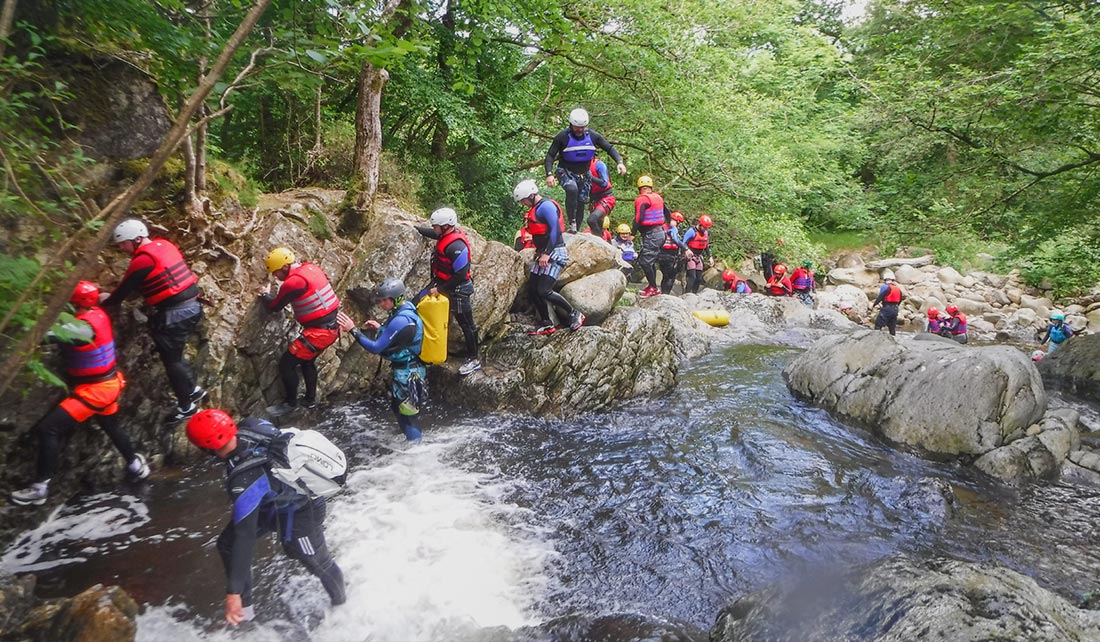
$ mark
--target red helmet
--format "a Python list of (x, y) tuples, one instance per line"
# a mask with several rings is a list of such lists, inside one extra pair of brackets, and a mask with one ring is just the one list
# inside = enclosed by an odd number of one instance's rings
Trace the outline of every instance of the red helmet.
[(782, 275), (786, 273), (787, 269), (786, 265), (779, 263), (781, 264), (775, 264), (773, 268), (773, 273), (776, 275)]
[(216, 450), (228, 443), (237, 433), (237, 426), (228, 413), (218, 409), (206, 409), (200, 411), (189, 420), (186, 427), (186, 434), (191, 443), (200, 448)]
[(75, 286), (69, 302), (78, 307), (90, 307), (94, 306), (98, 303), (99, 295), (99, 288), (95, 283), (85, 280), (81, 280)]
[(730, 269), (726, 269), (722, 274), (722, 277), (725, 282), (732, 282), (736, 280), (737, 276), (734, 270)]
[(712, 220), (710, 216), (705, 214), (700, 216), (699, 221), (699, 226), (705, 228), (709, 228), (713, 225)]
[(937, 318), (940, 313), (938, 309), (934, 307), (930, 307), (927, 311), (927, 317), (931, 319)]
[(949, 315), (955, 315), (959, 313), (959, 308), (953, 304), (946, 307), (945, 310)]
[(671, 220), (679, 222), (683, 222), (685, 219), (683, 215), (678, 211), (673, 211), (670, 216)]

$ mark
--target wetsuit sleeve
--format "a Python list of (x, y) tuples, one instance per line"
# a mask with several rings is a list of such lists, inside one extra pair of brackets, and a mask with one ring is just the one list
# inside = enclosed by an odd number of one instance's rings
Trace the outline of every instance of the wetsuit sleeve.
[(1064, 328), (1064, 332), (1067, 339), (1073, 336), (1073, 331), (1071, 327), (1067, 324), (1063, 324)]
[(1044, 329), (1040, 331), (1038, 336), (1040, 345), (1045, 344), (1048, 340), (1052, 329), (1052, 325), (1048, 324)]
[(431, 227), (415, 226), (416, 231), (420, 233), (424, 237), (434, 240), (438, 240), (441, 236), (435, 232), (434, 228)]
[(238, 479), (234, 480), (230, 493), (233, 500), (233, 509), (231, 522), (227, 527), (233, 530), (233, 545), (227, 569), (227, 594), (240, 594), (244, 591), (251, 573), (252, 560), (259, 530), (259, 521), (261, 505), (271, 490), (268, 476), (258, 468), (251, 471), (244, 471)]
[(548, 150), (544, 163), (545, 175), (550, 176), (553, 172), (553, 166), (559, 155), (565, 147), (567, 140), (568, 130), (563, 130), (555, 136)]
[(696, 231), (694, 227), (685, 232), (682, 238), (682, 243), (683, 249), (688, 249), (687, 246), (688, 242), (695, 238), (696, 234)]
[(889, 290), (889, 286), (885, 284), (880, 287), (880, 289), (876, 298), (872, 304), (872, 308), (873, 307), (882, 303), (885, 297)]
[(468, 245), (459, 238), (449, 244), (444, 250), (444, 255), (451, 261), (455, 280), (459, 283), (465, 282), (470, 272), (470, 250)]
[(116, 288), (99, 306), (109, 306), (118, 305), (138, 291), (155, 266), (152, 258), (143, 253), (134, 257), (131, 261), (121, 283)]
[(686, 250), (688, 249), (686, 245), (682, 240), (678, 228), (670, 228), (670, 235), (674, 243), (678, 246), (680, 250)]
[(286, 279), (281, 285), (275, 297), (262, 297), (267, 310), (272, 312), (280, 310), (289, 303), (305, 294), (308, 290), (308, 284), (301, 276), (295, 275)]
[(649, 201), (645, 198), (639, 197), (634, 200), (635, 214), (632, 229), (633, 233), (640, 231), (644, 213), (648, 207)]
[(547, 250), (551, 250), (559, 245), (560, 240), (559, 217), (557, 208), (551, 200), (544, 199), (536, 209), (535, 216), (547, 226), (548, 230), (548, 239)]
[(393, 345), (399, 333), (407, 327), (411, 327), (415, 330), (415, 323), (403, 315), (397, 315), (382, 326), (376, 339), (371, 339), (358, 330), (354, 330), (353, 334), (359, 344), (368, 351), (374, 354), (380, 354)]
[(609, 174), (607, 166), (603, 161), (597, 161), (596, 165), (597, 171), (597, 176), (591, 178), (593, 184), (602, 187), (607, 187), (610, 182)]
[(622, 162), (621, 156), (609, 142), (601, 135), (594, 131), (588, 130), (592, 143), (597, 147), (608, 153), (617, 164)]

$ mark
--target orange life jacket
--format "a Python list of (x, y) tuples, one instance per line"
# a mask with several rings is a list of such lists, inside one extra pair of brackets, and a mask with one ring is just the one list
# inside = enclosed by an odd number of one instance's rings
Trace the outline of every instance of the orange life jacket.
[[(469, 242), (463, 231), (455, 227), (449, 232), (445, 234), (437, 241), (432, 262), (432, 273), (441, 283), (450, 281), (455, 277), (453, 262), (445, 253), (446, 248), (456, 240), (461, 240), (466, 246), (468, 259), (471, 252)], [(465, 280), (469, 280), (471, 273), (467, 271)]]
[(116, 375), (116, 358), (111, 321), (106, 312), (96, 306), (86, 312), (76, 315), (76, 319), (88, 323), (93, 331), (93, 337), (91, 342), (83, 345), (63, 344), (63, 355), (66, 373), (74, 383), (88, 383), (106, 380)]
[(303, 325), (309, 322), (333, 313), (339, 308), (340, 302), (333, 289), (326, 275), (320, 267), (310, 263), (303, 263), (297, 267), (289, 270), (287, 279), (293, 276), (300, 276), (307, 283), (307, 291), (296, 299), (290, 302), (296, 320)]
[(695, 235), (688, 241), (687, 245), (691, 250), (700, 251), (707, 249), (709, 245), (709, 231), (695, 227)]
[(175, 245), (164, 239), (154, 239), (137, 249), (134, 255), (145, 254), (153, 260), (154, 267), (142, 284), (140, 290), (147, 305), (155, 305), (187, 289), (198, 281), (197, 277), (192, 273), (182, 255)]
[[(658, 225), (662, 225), (666, 222), (664, 203), (663, 198), (655, 192), (649, 192), (651, 193), (639, 195), (635, 200), (636, 221), (640, 227), (654, 227)], [(637, 203), (644, 199), (648, 206), (645, 211), (641, 213), (641, 217), (638, 219), (638, 208)]]

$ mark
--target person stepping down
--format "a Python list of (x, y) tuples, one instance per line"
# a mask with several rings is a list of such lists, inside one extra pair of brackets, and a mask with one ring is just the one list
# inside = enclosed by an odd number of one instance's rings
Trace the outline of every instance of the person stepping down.
[(70, 302), (75, 307), (75, 321), (62, 326), (59, 332), (50, 331), (46, 341), (58, 344), (62, 350), (65, 376), (72, 392), (36, 424), (35, 431), (38, 442), (36, 473), (32, 484), (11, 494), (11, 501), (20, 505), (43, 505), (48, 498), (48, 487), (58, 468), (62, 445), (75, 428), (93, 417), (123, 457), (127, 475), (136, 480), (146, 479), (150, 472), (145, 456), (135, 452), (130, 438), (121, 428), (117, 418), (118, 402), (126, 382), (117, 367), (112, 326), (109, 317), (97, 304), (100, 292), (97, 285), (88, 281), (79, 281), (71, 295)]
[(337, 322), (337, 315), (340, 304), (327, 276), (319, 266), (306, 262), (298, 262), (290, 248), (278, 247), (271, 251), (265, 261), (267, 271), (282, 282), (274, 298), (266, 287), (259, 294), (268, 312), (277, 311), (290, 304), (296, 320), (302, 327), (301, 334), (291, 342), (279, 361), (278, 368), (284, 391), (284, 403), (267, 408), (270, 415), (279, 416), (299, 408), (298, 389), (298, 369), (305, 383), (305, 395), (300, 404), (308, 408), (316, 407), (318, 372), (315, 358), (336, 341), (340, 333)]
[(167, 417), (167, 423), (175, 423), (194, 415), (198, 410), (198, 403), (207, 396), (207, 391), (197, 384), (192, 367), (184, 357), (185, 348), (190, 337), (197, 334), (204, 314), (199, 298), (198, 280), (188, 266), (177, 246), (165, 239), (151, 239), (146, 225), (139, 220), (129, 219), (120, 223), (113, 232), (113, 241), (119, 249), (133, 257), (121, 282), (110, 295), (100, 294), (100, 306), (109, 307), (120, 304), (131, 295), (140, 292), (146, 305), (155, 309), (148, 322), (155, 348), (163, 363), (171, 386), (177, 398), (177, 409)]
[(639, 263), (647, 282), (647, 286), (640, 294), (641, 298), (658, 295), (662, 292), (657, 284), (656, 263), (666, 239), (666, 226), (671, 220), (666, 213), (664, 199), (653, 190), (653, 179), (645, 174), (637, 179), (639, 195), (634, 202), (635, 214), (632, 229), (636, 235), (640, 234), (642, 239)]
[(459, 227), (456, 210), (448, 207), (436, 209), (430, 216), (431, 227), (415, 227), (420, 234), (435, 241), (431, 267), (432, 279), (413, 301), (414, 305), (427, 295), (435, 296), (442, 293), (450, 300), (450, 311), (456, 318), (464, 336), (466, 361), (459, 369), (459, 374), (464, 376), (482, 368), (478, 355), (478, 331), (475, 323), (472, 302), (474, 290), (471, 271), (472, 255), (467, 237)]
[[(585, 205), (589, 199), (592, 182), (592, 162), (598, 149), (602, 149), (615, 161), (619, 175), (626, 176), (627, 169), (622, 158), (612, 145), (596, 132), (588, 128), (589, 116), (587, 111), (579, 107), (572, 110), (568, 117), (569, 127), (556, 134), (548, 149), (544, 162), (547, 187), (551, 188), (560, 184), (566, 193), (566, 208), (568, 212), (565, 217), (570, 234), (580, 230), (584, 224)], [(602, 184), (598, 193), (603, 194)], [(554, 169), (555, 161), (559, 165)]]
[(553, 333), (557, 329), (551, 320), (550, 306), (554, 306), (569, 319), (569, 328), (576, 331), (584, 324), (585, 316), (577, 310), (554, 288), (561, 271), (568, 262), (568, 255), (564, 238), (565, 225), (563, 212), (559, 204), (552, 199), (542, 197), (535, 182), (529, 179), (517, 184), (513, 191), (514, 200), (529, 209), (525, 215), (526, 225), (535, 245), (535, 261), (531, 269), (531, 281), (529, 287), (529, 295), (540, 324), (527, 333), (531, 335), (544, 335)]

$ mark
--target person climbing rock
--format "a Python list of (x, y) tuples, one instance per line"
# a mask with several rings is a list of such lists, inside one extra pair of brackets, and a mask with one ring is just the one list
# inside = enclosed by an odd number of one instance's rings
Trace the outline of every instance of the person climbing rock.
[(126, 473), (135, 480), (146, 479), (150, 471), (144, 456), (135, 452), (131, 440), (118, 423), (119, 398), (125, 386), (124, 377), (117, 367), (113, 332), (110, 317), (97, 305), (100, 293), (97, 284), (82, 280), (74, 288), (69, 301), (75, 308), (75, 320), (47, 334), (47, 341), (60, 346), (64, 362), (64, 375), (72, 393), (36, 423), (34, 430), (38, 443), (36, 471), (33, 483), (11, 494), (11, 502), (20, 505), (43, 505), (48, 498), (50, 482), (57, 472), (62, 447), (75, 428), (93, 417), (126, 462)]
[(927, 324), (926, 331), (930, 333), (941, 334), (942, 330), (943, 322), (949, 318), (949, 317), (934, 307), (930, 307), (927, 311)]
[(793, 290), (790, 278), (786, 274), (787, 270), (786, 266), (780, 262), (774, 265), (771, 278), (769, 278), (765, 287), (768, 293), (773, 296), (792, 296)]
[(290, 304), (296, 321), (302, 326), (301, 334), (291, 342), (279, 360), (278, 369), (284, 392), (284, 402), (267, 409), (272, 416), (279, 416), (299, 408), (298, 387), (300, 371), (306, 387), (300, 404), (308, 409), (317, 406), (318, 371), (315, 359), (337, 340), (340, 334), (336, 317), (341, 304), (325, 272), (317, 265), (307, 262), (298, 262), (293, 252), (285, 247), (277, 247), (268, 254), (265, 261), (267, 271), (281, 281), (278, 292), (272, 297), (268, 286), (261, 290), (260, 297), (267, 312), (276, 312)]
[(687, 230), (683, 235), (682, 240), (687, 249), (685, 253), (686, 265), (686, 291), (692, 293), (698, 293), (703, 283), (703, 270), (708, 266), (713, 266), (714, 260), (710, 255), (709, 242), (709, 231), (713, 223), (710, 215), (702, 214), (696, 224)]
[(941, 335), (948, 336), (961, 344), (968, 344), (968, 328), (966, 315), (960, 311), (958, 307), (952, 304), (944, 308), (949, 317), (943, 322), (941, 329)]
[(683, 264), (683, 256), (687, 249), (680, 236), (678, 225), (684, 221), (683, 215), (677, 211), (673, 211), (669, 216), (669, 221), (663, 225), (664, 235), (663, 241), (658, 254), (657, 263), (661, 273), (660, 288), (659, 293), (664, 294), (670, 294)]
[(747, 281), (740, 279), (734, 270), (727, 269), (723, 272), (722, 277), (728, 291), (739, 294), (751, 294), (752, 290)]
[(872, 310), (881, 303), (882, 307), (875, 319), (875, 329), (879, 330), (885, 327), (892, 336), (896, 336), (896, 329), (899, 305), (903, 297), (902, 289), (896, 284), (894, 273), (890, 270), (884, 270), (883, 277), (884, 283), (881, 287), (875, 300), (871, 306)]
[(531, 234), (535, 245), (535, 261), (531, 269), (531, 282), (529, 288), (529, 295), (540, 324), (527, 334), (534, 335), (552, 334), (557, 328), (551, 319), (549, 306), (553, 306), (569, 319), (569, 328), (577, 331), (583, 324), (586, 317), (554, 289), (558, 276), (569, 260), (564, 238), (564, 215), (559, 204), (552, 199), (542, 197), (534, 180), (527, 179), (519, 182), (513, 190), (513, 199), (528, 209), (525, 216), (526, 227)]
[[(598, 148), (607, 152), (616, 163), (619, 174), (625, 176), (627, 169), (620, 155), (611, 144), (595, 131), (588, 129), (589, 115), (587, 111), (578, 107), (569, 113), (569, 127), (558, 133), (551, 142), (544, 163), (547, 187), (553, 187), (560, 183), (566, 194), (566, 219), (570, 233), (576, 232), (583, 225), (585, 205), (588, 201), (591, 184), (590, 167)], [(554, 169), (555, 161), (559, 166)]]
[(791, 283), (793, 294), (804, 304), (812, 308), (814, 304), (814, 295), (816, 287), (815, 276), (812, 270), (812, 261), (804, 260), (799, 268), (795, 270), (791, 277)]
[(591, 204), (588, 220), (588, 226), (590, 233), (597, 235), (603, 235), (606, 240), (610, 241), (610, 215), (616, 203), (607, 166), (602, 160), (594, 157), (590, 163), (589, 172), (589, 177), (591, 184), (589, 199)]
[(153, 308), (148, 324), (153, 341), (177, 400), (175, 412), (167, 417), (167, 423), (175, 423), (194, 415), (198, 410), (198, 403), (207, 396), (207, 391), (196, 383), (196, 375), (184, 355), (188, 340), (197, 333), (204, 314), (199, 298), (198, 280), (188, 266), (179, 249), (166, 239), (151, 239), (146, 225), (135, 218), (123, 221), (114, 229), (112, 238), (117, 247), (132, 258), (120, 284), (109, 294), (101, 294), (100, 306), (107, 307), (118, 305), (138, 291), (143, 296), (145, 305)]
[(226, 622), (233, 626), (254, 619), (252, 568), (254, 549), (262, 536), (275, 532), (286, 556), (301, 563), (310, 573), (318, 578), (334, 606), (346, 603), (345, 581), (341, 570), (327, 548), (323, 527), (326, 511), (326, 499), (312, 498), (276, 478), (272, 473), (264, 441), (257, 436), (274, 428), (268, 421), (254, 418), (242, 419), (239, 427), (228, 413), (217, 409), (207, 409), (199, 412), (188, 421), (186, 431), (189, 441), (198, 448), (214, 455), (226, 463), (226, 487), (232, 506), (231, 517), (216, 541), (227, 579), (224, 615)]
[(435, 241), (431, 267), (432, 277), (427, 287), (421, 291), (413, 302), (414, 304), (429, 293), (434, 296), (442, 292), (450, 301), (449, 310), (455, 317), (464, 336), (466, 361), (459, 369), (459, 374), (464, 376), (482, 368), (479, 357), (478, 331), (475, 323), (472, 302), (474, 290), (471, 271), (472, 254), (466, 234), (458, 226), (458, 218), (455, 210), (448, 207), (436, 209), (430, 216), (431, 227), (415, 227), (420, 234)]
[(631, 232), (642, 237), (639, 264), (647, 281), (647, 286), (640, 294), (641, 298), (661, 294), (661, 289), (657, 287), (656, 264), (661, 251), (666, 242), (666, 226), (671, 220), (665, 209), (665, 204), (662, 196), (653, 190), (653, 179), (646, 174), (636, 179), (639, 195), (634, 202), (634, 219)]
[(345, 332), (351, 332), (361, 347), (391, 362), (392, 375), (391, 384), (391, 409), (397, 420), (398, 425), (408, 441), (415, 442), (421, 440), (422, 432), (417, 422), (417, 417), (427, 400), (426, 367), (419, 357), (423, 338), (423, 322), (413, 304), (405, 299), (406, 289), (403, 282), (396, 278), (387, 278), (378, 287), (375, 298), (382, 309), (388, 313), (387, 319), (381, 323), (372, 319), (363, 324), (370, 330), (377, 331), (377, 338), (371, 339), (358, 330), (352, 318), (341, 311), (338, 316), (340, 329)]
[(1048, 354), (1053, 352), (1070, 338), (1074, 336), (1074, 331), (1066, 321), (1063, 313), (1056, 311), (1050, 315), (1050, 323), (1042, 330), (1037, 335), (1041, 346), (1049, 341)]

